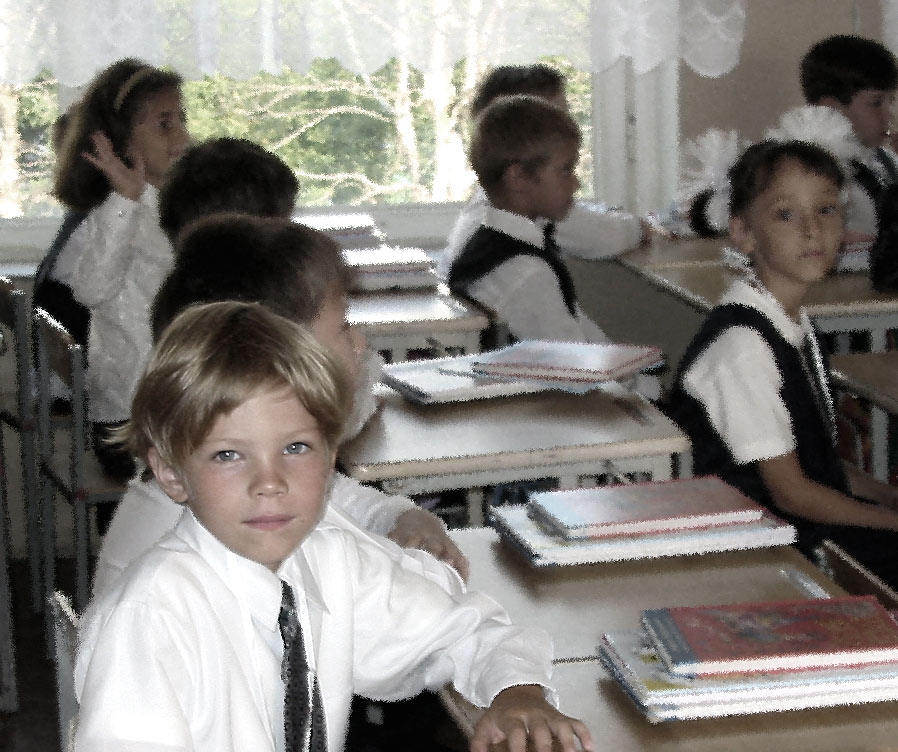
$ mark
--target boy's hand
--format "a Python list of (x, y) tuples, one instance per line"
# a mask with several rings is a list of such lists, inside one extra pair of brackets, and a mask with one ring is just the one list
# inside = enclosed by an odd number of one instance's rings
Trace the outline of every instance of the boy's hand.
[(444, 526), (436, 516), (423, 509), (410, 509), (400, 515), (394, 527), (388, 535), (390, 540), (405, 548), (414, 548), (426, 551), (456, 569), (463, 580), (467, 581), (469, 570), (469, 562), (449, 537)]
[(487, 752), (490, 745), (506, 741), (509, 752), (525, 752), (528, 748), (528, 739), (536, 752), (551, 752), (554, 739), (558, 739), (563, 752), (574, 752), (578, 751), (577, 738), (585, 751), (593, 750), (590, 733), (583, 723), (564, 715), (552, 707), (545, 699), (543, 687), (535, 685), (524, 685), (507, 688), (497, 695), (475, 728), (470, 745), (470, 752)]

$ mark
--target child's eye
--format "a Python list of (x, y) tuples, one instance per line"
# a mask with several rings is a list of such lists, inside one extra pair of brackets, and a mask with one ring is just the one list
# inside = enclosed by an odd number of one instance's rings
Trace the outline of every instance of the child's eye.
[(789, 209), (777, 209), (775, 215), (777, 219), (783, 221), (789, 221), (792, 217), (792, 211)]
[(822, 215), (829, 216), (837, 214), (839, 210), (838, 206), (834, 205), (828, 205), (821, 207), (820, 212)]
[(286, 454), (297, 454), (295, 455), (303, 454), (311, 449), (310, 448), (309, 445), (303, 442), (294, 442), (286, 446), (284, 452)]
[(220, 462), (229, 462), (233, 461), (237, 459), (239, 455), (235, 450), (222, 450), (215, 453), (214, 460)]

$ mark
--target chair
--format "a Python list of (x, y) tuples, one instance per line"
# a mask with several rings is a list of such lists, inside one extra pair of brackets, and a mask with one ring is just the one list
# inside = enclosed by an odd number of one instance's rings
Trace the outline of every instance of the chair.
[(829, 540), (825, 540), (814, 551), (818, 566), (834, 581), (852, 595), (874, 595), (886, 609), (898, 609), (898, 593), (892, 588), (838, 545)]
[[(34, 318), (35, 339), (37, 348), (38, 380), (39, 469), (43, 507), (47, 510), (43, 528), (44, 589), (49, 598), (55, 587), (55, 529), (54, 498), (57, 493), (70, 504), (73, 510), (76, 565), (75, 605), (79, 611), (85, 608), (89, 594), (89, 561), (90, 539), (88, 508), (93, 505), (118, 501), (126, 488), (105, 475), (92, 450), (91, 428), (87, 416), (84, 352), (58, 322), (41, 309), (37, 309)], [(62, 429), (55, 431), (51, 411), (53, 401), (50, 374), (58, 376), (70, 393), (72, 408), (72, 420)], [(60, 433), (68, 434), (66, 452), (58, 450)]]
[(78, 704), (74, 686), (74, 667), (77, 644), (77, 635), (79, 620), (67, 597), (56, 590), (47, 601), (53, 624), (54, 646), (54, 653), (56, 672), (57, 702), (59, 719), (60, 749), (64, 752), (73, 748), (74, 726), (77, 720)]
[[(23, 501), (26, 517), (27, 538), (32, 594), (32, 606), (35, 613), (44, 606), (41, 591), (40, 529), (41, 512), (36, 453), (37, 439), (37, 424), (34, 403), (36, 393), (30, 330), (30, 309), (25, 293), (5, 277), (0, 277), (0, 323), (5, 329), (4, 336), (9, 336), (10, 342), (5, 341), (0, 348), (0, 355), (12, 350), (16, 375), (16, 389), (0, 392), (0, 423), (11, 428), (19, 435), (22, 479)], [(8, 486), (8, 474), (4, 464), (3, 489), (5, 499), (9, 499)], [(5, 457), (3, 450), (3, 431), (0, 425), (0, 456)]]
[[(8, 566), (7, 521), (5, 506), (5, 495), (6, 483), (0, 485), (0, 713), (13, 712), (18, 709), (18, 688), (16, 676), (16, 668), (14, 636), (14, 626), (12, 610), (11, 591)], [(0, 453), (0, 462), (5, 475), (4, 457)]]

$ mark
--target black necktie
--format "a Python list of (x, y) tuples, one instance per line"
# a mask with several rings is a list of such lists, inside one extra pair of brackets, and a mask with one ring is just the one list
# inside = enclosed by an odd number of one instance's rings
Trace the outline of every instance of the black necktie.
[(887, 183), (898, 183), (898, 172), (894, 163), (882, 147), (875, 149), (875, 155), (877, 159), (882, 166), (887, 176)]
[(285, 688), (284, 718), (285, 724), (286, 752), (326, 752), (327, 748), (325, 719), (319, 684), (315, 673), (310, 670), (306, 658), (301, 627), (297, 617), (293, 592), (289, 584), (282, 581), (282, 599), (278, 621), (284, 647), (281, 673)]

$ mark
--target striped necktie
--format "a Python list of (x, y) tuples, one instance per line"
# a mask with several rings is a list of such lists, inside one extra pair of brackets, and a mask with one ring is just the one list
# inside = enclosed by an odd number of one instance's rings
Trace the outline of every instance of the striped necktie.
[(293, 590), (289, 584), (282, 580), (282, 598), (278, 622), (284, 646), (281, 674), (285, 689), (284, 720), (285, 724), (286, 752), (327, 752), (325, 715), (317, 675), (310, 670), (306, 657), (301, 626), (298, 621)]

